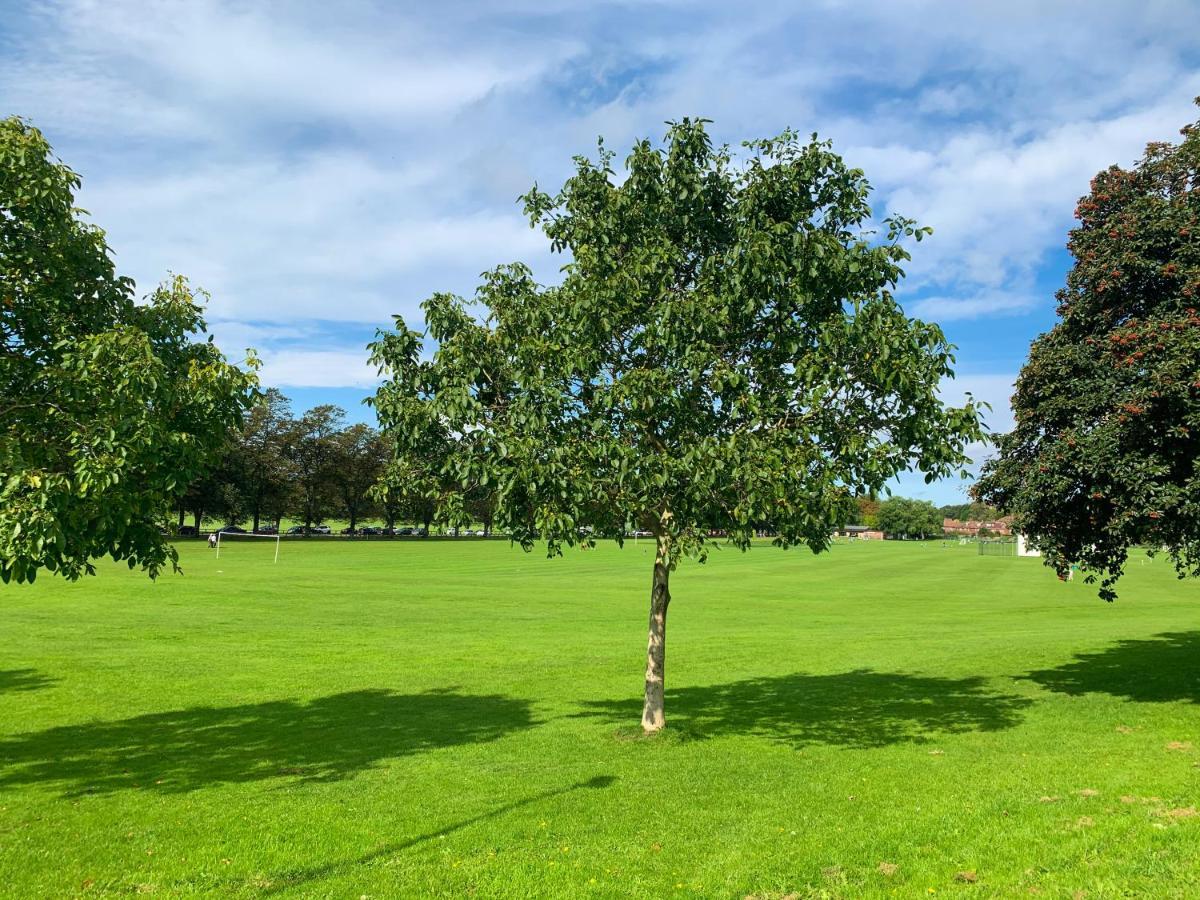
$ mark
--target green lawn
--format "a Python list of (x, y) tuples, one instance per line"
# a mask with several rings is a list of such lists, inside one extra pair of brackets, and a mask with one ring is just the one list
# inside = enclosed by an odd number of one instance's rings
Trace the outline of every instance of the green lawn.
[(1197, 896), (1200, 881), (1200, 585), (1176, 582), (1166, 561), (1133, 561), (1116, 605), (1103, 605), (1083, 583), (1062, 584), (1036, 560), (977, 557), (973, 545), (840, 544), (825, 556), (760, 547), (745, 555), (726, 550), (676, 573), (669, 626), (667, 732), (652, 741), (637, 737), (651, 556), (646, 542), (546, 559), (494, 541), (284, 544), (279, 566), (270, 565), (273, 542), (182, 550), (186, 575), (153, 582), (112, 565), (78, 585), (46, 580), (0, 592), (0, 896), (22, 897), (130, 894), (381, 898), (415, 896), (929, 896)]

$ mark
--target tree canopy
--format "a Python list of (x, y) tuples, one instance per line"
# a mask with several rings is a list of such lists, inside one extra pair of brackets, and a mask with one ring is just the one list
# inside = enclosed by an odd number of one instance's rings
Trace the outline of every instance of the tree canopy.
[(671, 124), (663, 147), (639, 141), (626, 161), (626, 177), (618, 179), (603, 143), (595, 160), (577, 157), (575, 173), (556, 195), (534, 189), (522, 199), (532, 224), (541, 227), (555, 251), (569, 253), (560, 285), (539, 285), (526, 265), (505, 265), (486, 273), (473, 305), (451, 294), (436, 294), (422, 304), (428, 333), (413, 332), (401, 318), (371, 346), (388, 379), (374, 398), (381, 423), (393, 436), (401, 460), (435, 433), (453, 435), (443, 467), (453, 487), (440, 499), (451, 518), (465, 519), (465, 499), (479, 486), (492, 491), (496, 525), (527, 548), (544, 539), (550, 552), (604, 535), (619, 540), (636, 528), (656, 537), (644, 728), (662, 727), (662, 677), (669, 573), (683, 556), (705, 557), (713, 529), (742, 550), (763, 527), (774, 531), (776, 545), (826, 549), (834, 526), (856, 491), (879, 490), (900, 471), (919, 466), (932, 478), (960, 471), (967, 444), (981, 436), (976, 405), (948, 409), (938, 398), (938, 385), (951, 374), (952, 351), (939, 328), (906, 317), (893, 296), (910, 240), (927, 232), (901, 216), (885, 219), (882, 234), (872, 230), (868, 182), (823, 142), (786, 132), (778, 138), (748, 142), (738, 160), (727, 147), (714, 147), (701, 120)]
[(977, 497), (1014, 515), (1014, 525), (1064, 578), (1072, 564), (1082, 564), (1090, 579), (1101, 578), (1100, 595), (1110, 601), (1132, 545), (1167, 550), (1181, 576), (1200, 574), (1200, 282), (1200, 122), (1183, 128), (1181, 144), (1151, 143), (1132, 170), (1113, 166), (1097, 175), (1076, 209), (1079, 225), (1070, 232), (1068, 247), (1075, 260), (1064, 287), (1057, 292), (1059, 320), (1052, 330), (1035, 341), (1018, 379), (1013, 404), (1016, 427), (999, 441), (999, 457), (987, 463), (975, 490)]
[(256, 382), (253, 372), (231, 365), (203, 334), (205, 327), (196, 293), (181, 276), (170, 279), (141, 303), (135, 302), (133, 282), (116, 274), (103, 231), (87, 222), (73, 200), (80, 178), (53, 156), (44, 135), (21, 119), (0, 119), (0, 580), (31, 582), (43, 567), (72, 579), (93, 571), (91, 559), (105, 555), (142, 567), (152, 576), (177, 557), (164, 536), (170, 502), (203, 473), (253, 398)]
[(942, 534), (943, 528), (943, 514), (929, 502), (901, 497), (891, 497), (880, 504), (877, 515), (877, 526), (891, 537), (924, 538)]

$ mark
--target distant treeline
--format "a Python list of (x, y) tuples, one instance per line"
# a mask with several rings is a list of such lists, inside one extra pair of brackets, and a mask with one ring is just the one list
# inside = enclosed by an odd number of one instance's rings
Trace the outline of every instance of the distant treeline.
[[(189, 486), (177, 503), (177, 526), (183, 528), (189, 521), (198, 532), (205, 518), (258, 530), (269, 527), (278, 528), (283, 517), (289, 517), (310, 528), (329, 516), (346, 519), (353, 530), (365, 519), (382, 519), (390, 529), (398, 521), (419, 523), (427, 530), (434, 518), (435, 503), (416, 491), (387, 490), (380, 482), (394, 454), (386, 436), (362, 423), (346, 425), (346, 411), (335, 405), (319, 405), (296, 417), (289, 400), (279, 389), (268, 389), (246, 417), (242, 427), (231, 432), (222, 454), (207, 475)], [(488, 509), (481, 503), (475, 520), (490, 525)]]

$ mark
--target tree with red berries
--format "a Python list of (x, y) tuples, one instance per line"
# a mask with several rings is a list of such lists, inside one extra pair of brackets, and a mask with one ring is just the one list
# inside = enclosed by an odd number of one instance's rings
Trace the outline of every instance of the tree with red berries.
[(1098, 174), (1076, 209), (1079, 224), (1070, 234), (1068, 247), (1076, 262), (1058, 295), (1058, 325), (1034, 342), (1012, 398), (1017, 427), (999, 440), (999, 457), (985, 465), (975, 496), (1014, 515), (1014, 524), (1064, 578), (1073, 563), (1087, 569), (1089, 582), (1100, 579), (1100, 596), (1110, 601), (1132, 545), (1168, 552), (1180, 577), (1200, 575), (1200, 122), (1183, 127), (1180, 144), (1152, 143), (1131, 171), (1114, 166)]

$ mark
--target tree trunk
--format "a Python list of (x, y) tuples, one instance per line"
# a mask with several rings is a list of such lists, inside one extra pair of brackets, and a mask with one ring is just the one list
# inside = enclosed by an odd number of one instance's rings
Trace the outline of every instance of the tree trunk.
[(256, 506), (254, 510), (252, 532), (256, 534), (259, 530), (260, 524), (260, 508)]
[(669, 537), (659, 534), (656, 541), (656, 554), (653, 576), (650, 608), (644, 707), (642, 719), (642, 726), (645, 733), (655, 733), (665, 726), (664, 704), (666, 620), (670, 597), (669, 588), (670, 550)]
[(178, 529), (180, 530), (184, 527), (186, 510), (181, 501), (178, 511)]
[(198, 536), (201, 530), (202, 520), (202, 509), (196, 508), (194, 511), (194, 515), (195, 529)]

